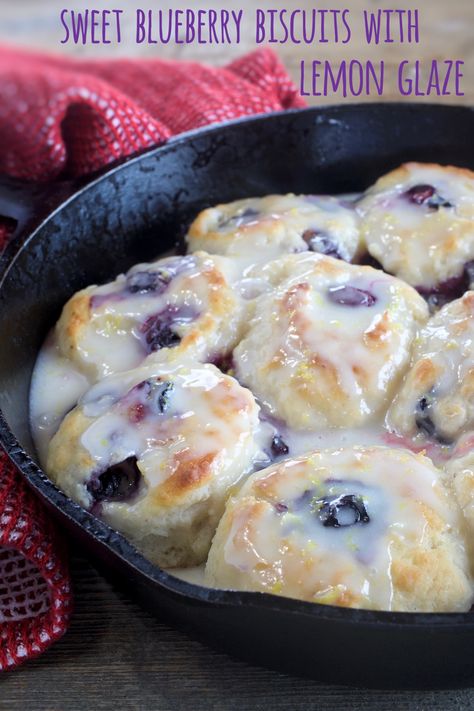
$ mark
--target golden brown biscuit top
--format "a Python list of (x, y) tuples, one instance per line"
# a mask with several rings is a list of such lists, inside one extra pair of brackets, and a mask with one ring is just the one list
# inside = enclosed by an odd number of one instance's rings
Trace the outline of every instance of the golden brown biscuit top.
[(398, 276), (441, 303), (455, 297), (452, 293), (469, 287), (470, 276), (463, 270), (474, 258), (474, 173), (466, 169), (431, 164), (407, 163), (379, 179), (367, 192), (357, 206), (361, 216), (361, 233), (371, 255), (377, 259), (387, 271)]
[[(413, 557), (419, 557), (420, 569), (415, 575), (435, 576), (438, 556), (431, 556), (431, 542), (457, 524), (457, 511), (451, 504), (441, 483), (441, 475), (424, 456), (382, 447), (355, 447), (350, 449), (318, 451), (296, 459), (290, 459), (252, 476), (229, 502), (215, 538), (208, 562), (208, 573), (213, 581), (225, 586), (226, 580), (237, 582), (237, 587), (262, 590), (318, 602), (378, 609), (400, 609), (408, 589), (408, 609), (428, 609), (430, 601), (419, 598), (412, 563)], [(461, 589), (461, 604), (467, 606), (471, 597), (465, 571), (460, 572), (453, 563), (453, 576), (459, 579), (453, 584), (454, 598)], [(448, 545), (444, 551), (446, 566), (451, 566), (449, 555), (458, 553)]]
[[(239, 275), (236, 267), (226, 259), (198, 253), (184, 257), (169, 257), (150, 264), (135, 265), (126, 275), (121, 275), (113, 282), (100, 286), (90, 287), (76, 294), (66, 305), (56, 329), (59, 345), (63, 354), (79, 363), (94, 378), (139, 366), (148, 355), (160, 355), (193, 353), (198, 359), (202, 357), (210, 360), (221, 355), (221, 347), (230, 347), (238, 329), (241, 306), (239, 297), (230, 284)], [(226, 334), (226, 323), (229, 331), (227, 344), (221, 343)]]
[(85, 394), (76, 409), (67, 417), (52, 442), (48, 466), (60, 478), (64, 468), (77, 470), (75, 476), (82, 479), (92, 500), (110, 502), (121, 500), (121, 476), (132, 470), (137, 479), (133, 488), (138, 498), (146, 496), (150, 508), (173, 506), (209, 484), (214, 477), (224, 476), (228, 468), (241, 469), (241, 474), (248, 470), (259, 450), (255, 437), (258, 427), (258, 407), (249, 391), (211, 365), (180, 365), (164, 367), (148, 366), (104, 379)]
[(346, 200), (329, 196), (289, 195), (270, 195), (259, 198), (249, 198), (209, 208), (201, 212), (191, 225), (186, 239), (190, 250), (203, 249), (211, 253), (247, 258), (251, 262), (262, 262), (293, 252), (312, 251), (350, 261), (360, 252), (358, 216), (352, 204)]
[(426, 320), (428, 314), (425, 302), (414, 290), (400, 281), (372, 268), (349, 265), (331, 258), (313, 254), (285, 257), (268, 265), (268, 278), (277, 282), (276, 290), (257, 299), (254, 316), (247, 335), (235, 350), (234, 357), (237, 375), (247, 384), (281, 416), (279, 394), (291, 404), (292, 398), (297, 397), (294, 427), (310, 427), (328, 425), (350, 426), (369, 419), (386, 402), (407, 362), (409, 350), (416, 326)]
[(430, 439), (442, 445), (453, 445), (460, 436), (474, 427), (474, 292), (470, 291), (461, 298), (446, 305), (428, 321), (414, 342), (412, 364), (405, 381), (388, 414), (388, 425), (402, 434), (410, 435), (419, 440)]

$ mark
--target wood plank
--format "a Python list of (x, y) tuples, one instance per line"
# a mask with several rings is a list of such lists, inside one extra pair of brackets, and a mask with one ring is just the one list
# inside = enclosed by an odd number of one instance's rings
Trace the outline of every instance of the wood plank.
[(75, 556), (72, 561), (76, 599), (76, 608), (71, 628), (65, 637), (43, 656), (19, 669), (0, 677), (0, 711), (65, 711), (97, 711), (118, 709), (126, 711), (242, 711), (248, 709), (259, 711), (338, 709), (391, 711), (395, 706), (399, 709), (442, 711), (453, 709), (474, 708), (474, 698), (470, 690), (433, 692), (377, 691), (331, 686), (288, 676), (248, 665), (210, 649), (156, 620), (121, 593), (111, 587), (83, 558)]

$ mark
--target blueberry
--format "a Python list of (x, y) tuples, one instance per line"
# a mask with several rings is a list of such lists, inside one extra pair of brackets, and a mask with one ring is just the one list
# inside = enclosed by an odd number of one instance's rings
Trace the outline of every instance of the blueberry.
[(414, 186), (405, 192), (405, 196), (412, 202), (416, 204), (420, 205), (424, 203), (432, 197), (435, 193), (435, 188), (432, 186), (423, 184), (419, 184)]
[(429, 412), (431, 405), (427, 397), (422, 397), (419, 401), (417, 405), (415, 420), (415, 423), (418, 429), (424, 434), (429, 437), (433, 437), (435, 433), (436, 429), (435, 425), (429, 414)]
[(174, 388), (173, 382), (169, 381), (164, 382), (157, 378), (155, 379), (149, 379), (138, 384), (131, 390), (127, 397), (128, 402), (131, 398), (132, 403), (127, 410), (129, 420), (136, 425), (150, 415), (163, 414), (167, 411), (170, 405), (171, 394)]
[(466, 290), (474, 288), (474, 260), (466, 263), (464, 269), (466, 281), (466, 286), (467, 286)]
[(417, 287), (418, 291), (427, 301), (431, 311), (435, 311), (451, 301), (456, 299), (462, 297), (465, 292), (474, 287), (474, 261), (469, 261), (464, 266), (463, 271), (459, 275), (451, 277), (431, 288), (421, 287)]
[(259, 211), (254, 208), (249, 207), (244, 210), (241, 214), (238, 219), (244, 219), (247, 221), (249, 221), (259, 216)]
[(94, 476), (88, 483), (86, 488), (96, 502), (103, 501), (123, 501), (131, 498), (137, 492), (141, 475), (135, 456), (131, 456), (121, 462), (111, 466), (106, 470), (97, 476)]
[(413, 186), (403, 194), (413, 203), (417, 205), (421, 205), (425, 204), (429, 207), (435, 210), (439, 209), (439, 207), (444, 207), (449, 208), (454, 206), (450, 202), (441, 197), (433, 186), (422, 184)]
[(219, 227), (223, 228), (231, 226), (234, 227), (239, 227), (244, 224), (254, 221), (260, 214), (256, 209), (252, 208), (246, 208), (245, 210), (234, 215), (219, 222)]
[(314, 229), (307, 229), (301, 236), (308, 246), (309, 250), (318, 253), (338, 259), (344, 259), (338, 250), (338, 246), (328, 237), (323, 233)]
[(278, 457), (286, 455), (289, 453), (289, 448), (280, 435), (275, 435), (272, 440), (271, 445), (271, 452), (274, 457)]
[(437, 210), (441, 207), (448, 208), (452, 208), (453, 204), (439, 195), (440, 194), (436, 194), (428, 201), (428, 205), (432, 210)]
[(156, 402), (158, 412), (162, 414), (169, 408), (171, 397), (172, 392), (174, 389), (174, 384), (170, 381), (159, 384), (160, 386)]
[(172, 276), (170, 272), (163, 269), (157, 272), (145, 271), (134, 272), (127, 277), (127, 288), (130, 293), (134, 294), (138, 293), (142, 294), (151, 292), (159, 294), (163, 293), (172, 279)]
[(174, 332), (169, 326), (160, 324), (155, 322), (152, 327), (147, 330), (146, 341), (151, 353), (166, 347), (174, 347), (178, 345), (181, 339), (179, 335)]
[(362, 265), (369, 266), (375, 269), (379, 270), (384, 271), (382, 264), (376, 259), (371, 255), (369, 253), (365, 253), (367, 254), (363, 255), (359, 262)]
[(143, 325), (141, 329), (145, 336), (146, 349), (149, 353), (154, 352), (166, 347), (175, 347), (180, 343), (181, 339), (179, 335), (172, 330), (171, 325), (171, 319), (164, 317), (161, 313), (149, 318)]
[(364, 503), (362, 497), (351, 494), (339, 496), (333, 499), (325, 498), (319, 499), (313, 502), (313, 509), (317, 512), (319, 519), (324, 526), (337, 528), (351, 526), (360, 523), (366, 524), (370, 522), (370, 518), (368, 514)]
[(234, 365), (232, 353), (221, 355), (216, 357), (211, 361), (213, 365), (215, 365), (222, 373), (226, 374), (233, 369)]
[(426, 295), (422, 294), (426, 299), (431, 314), (435, 313), (438, 310), (447, 303), (450, 301), (443, 295), (437, 291), (434, 291)]
[(377, 300), (375, 296), (369, 292), (349, 285), (343, 285), (330, 288), (327, 293), (328, 299), (333, 303), (345, 306), (356, 307), (360, 306), (369, 307), (373, 306)]
[(167, 305), (162, 311), (149, 317), (140, 327), (140, 332), (144, 334), (145, 346), (149, 354), (162, 348), (178, 346), (182, 338), (175, 331), (173, 328), (181, 324), (190, 323), (196, 319), (200, 315), (194, 308), (187, 305), (177, 306)]
[(429, 395), (426, 395), (421, 398), (417, 404), (415, 416), (415, 423), (418, 430), (428, 437), (438, 442), (443, 445), (448, 445), (452, 444), (452, 439), (446, 437), (438, 431), (430, 415), (432, 401)]

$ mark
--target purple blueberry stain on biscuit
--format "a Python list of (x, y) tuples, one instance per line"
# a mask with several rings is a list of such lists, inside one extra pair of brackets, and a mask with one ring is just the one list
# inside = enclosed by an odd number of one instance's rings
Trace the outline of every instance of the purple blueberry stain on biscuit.
[(95, 294), (90, 297), (90, 310), (95, 311), (101, 308), (106, 304), (117, 303), (122, 301), (126, 298), (126, 294), (122, 291), (115, 291), (103, 294)]
[(168, 305), (166, 308), (156, 314), (149, 316), (147, 320), (141, 325), (140, 332), (143, 338), (145, 349), (147, 353), (152, 353), (165, 348), (172, 348), (177, 346), (181, 341), (181, 337), (176, 328), (193, 321), (198, 317), (197, 311), (189, 307), (175, 306)]
[(376, 297), (371, 292), (349, 285), (340, 285), (342, 286), (331, 287), (327, 292), (328, 299), (333, 303), (339, 305), (351, 307), (372, 307), (377, 301)]
[(161, 315), (156, 315), (148, 318), (141, 330), (145, 337), (146, 350), (149, 353), (155, 352), (164, 348), (169, 348), (177, 346), (181, 340), (181, 336), (172, 329), (171, 324), (166, 322)]
[(233, 357), (232, 353), (224, 353), (215, 356), (210, 362), (213, 365), (218, 368), (222, 373), (227, 374), (234, 369), (234, 365)]
[(147, 407), (142, 403), (138, 402), (131, 405), (128, 410), (128, 418), (132, 424), (138, 424), (144, 420), (147, 415)]
[(171, 258), (162, 266), (157, 269), (133, 271), (128, 274), (126, 279), (127, 287), (127, 291), (131, 294), (153, 294), (158, 296), (164, 293), (175, 277), (196, 265), (192, 255), (183, 257), (181, 256)]
[(164, 269), (157, 271), (140, 271), (132, 273), (127, 276), (127, 289), (132, 294), (140, 294), (153, 293), (159, 295), (163, 293), (172, 280), (172, 274), (168, 271)]
[(223, 217), (218, 224), (219, 229), (224, 229), (229, 227), (236, 228), (256, 221), (260, 214), (260, 212), (253, 208), (249, 207), (229, 217)]
[(426, 184), (418, 184), (407, 190), (404, 195), (410, 202), (416, 205), (425, 205), (433, 210), (437, 210), (441, 207), (446, 208), (452, 208), (453, 205), (439, 194), (434, 186)]
[(425, 184), (420, 184), (414, 186), (406, 191), (404, 194), (409, 200), (411, 202), (418, 205), (424, 204), (427, 201), (435, 194), (435, 189), (433, 186)]
[(171, 381), (164, 381), (159, 378), (153, 378), (142, 382), (132, 388), (123, 401), (127, 411), (128, 419), (134, 424), (138, 424), (148, 417), (155, 417), (168, 413), (171, 405), (172, 396), (174, 389), (174, 383)]
[(339, 250), (338, 246), (328, 235), (321, 231), (314, 229), (307, 229), (302, 233), (302, 238), (307, 245), (309, 250), (318, 253), (338, 259), (344, 259)]
[(97, 309), (106, 304), (123, 301), (131, 297), (147, 295), (158, 296), (163, 294), (176, 276), (196, 265), (193, 255), (170, 257), (163, 266), (152, 269), (142, 269), (129, 272), (122, 282), (112, 284), (112, 292), (93, 295), (90, 301), (91, 309)]
[(474, 259), (465, 264), (461, 273), (446, 280), (432, 287), (425, 287), (421, 286), (417, 287), (418, 292), (425, 298), (432, 313), (451, 301), (462, 297), (464, 293), (474, 287)]

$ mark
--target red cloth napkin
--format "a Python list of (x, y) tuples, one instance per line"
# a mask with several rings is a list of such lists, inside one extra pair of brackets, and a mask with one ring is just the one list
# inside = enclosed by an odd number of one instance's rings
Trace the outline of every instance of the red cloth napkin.
[(0, 50), (0, 135), (2, 139), (0, 158), (0, 172), (31, 180), (47, 180), (66, 172), (70, 176), (78, 176), (95, 170), (112, 161), (140, 150), (166, 141), (171, 135), (209, 124), (243, 116), (305, 105), (278, 59), (270, 50), (255, 51), (223, 68), (213, 68), (196, 63), (153, 60), (79, 61), (62, 57), (26, 53), (11, 49)]
[[(270, 50), (255, 51), (221, 69), (195, 63), (154, 60), (80, 61), (57, 56), (29, 53), (11, 48), (0, 48), (0, 172), (24, 179), (40, 181), (87, 174), (119, 158), (165, 141), (174, 134), (208, 124), (250, 115), (305, 105), (278, 59)], [(48, 515), (26, 486), (4, 454), (0, 451), (0, 670), (10, 668), (40, 653), (66, 631), (71, 611), (71, 594), (65, 553)], [(0, 217), (0, 250), (5, 246), (12, 224)]]

